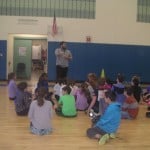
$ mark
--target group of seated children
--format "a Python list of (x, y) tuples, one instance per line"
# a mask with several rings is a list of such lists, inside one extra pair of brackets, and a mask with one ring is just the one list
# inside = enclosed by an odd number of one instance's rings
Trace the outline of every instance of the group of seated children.
[(37, 89), (36, 87), (34, 97), (32, 96), (32, 92), (27, 89), (28, 87), (27, 83), (25, 82), (21, 82), (17, 84), (16, 83), (16, 77), (15, 73), (11, 72), (13, 73), (9, 73), (8, 78), (8, 91), (9, 99), (14, 101), (16, 114), (19, 116), (26, 116), (28, 115), (30, 122), (30, 128), (31, 132), (35, 134), (42, 135), (50, 133), (52, 131), (51, 122), (53, 108), (52, 110), (52, 104), (49, 100), (50, 96), (48, 89), (48, 84), (47, 75), (48, 74), (44, 73), (41, 75), (37, 84)]
[(32, 96), (30, 92), (28, 92), (27, 87), (28, 86), (26, 82), (21, 82), (17, 85), (15, 81), (16, 80), (16, 76), (15, 73), (12, 72), (8, 74), (8, 91), (9, 99), (14, 101), (16, 114), (20, 116), (24, 116), (28, 114), (29, 108), (32, 100)]
[(117, 130), (120, 124), (120, 119), (135, 119), (138, 113), (138, 103), (134, 97), (134, 92), (133, 87), (124, 88), (123, 80), (123, 76), (120, 74), (118, 74), (117, 79), (117, 83), (112, 85), (107, 82), (105, 78), (98, 79), (95, 73), (91, 73), (87, 75), (88, 81), (82, 83), (78, 86), (74, 84), (67, 84), (63, 81), (59, 81), (55, 84), (54, 89), (54, 93), (49, 92), (48, 80), (46, 72), (40, 76), (35, 92), (34, 101), (31, 93), (27, 91), (27, 83), (22, 82), (16, 85), (15, 80), (15, 74), (11, 73), (8, 77), (9, 82), (8, 87), (9, 99), (14, 100), (16, 113), (21, 116), (28, 115), (30, 122), (30, 126), (31, 132), (35, 134), (42, 135), (52, 132), (52, 127), (51, 122), (53, 109), (55, 109), (56, 114), (60, 116), (67, 117), (77, 117), (77, 111), (85, 111), (89, 113), (91, 109), (95, 112), (101, 114), (98, 120), (92, 127), (87, 130), (87, 137), (99, 139), (99, 144), (104, 144)]
[(57, 101), (49, 91), (48, 84), (47, 74), (43, 73), (39, 78), (39, 80), (36, 87), (34, 97), (33, 97), (31, 92), (27, 90), (27, 83), (25, 82), (21, 82), (18, 84), (16, 84), (15, 79), (15, 73), (10, 73), (8, 76), (8, 90), (9, 98), (10, 100), (14, 100), (16, 114), (19, 116), (24, 116), (28, 115), (29, 118), (31, 123), (30, 124), (30, 128), (32, 133), (41, 135), (46, 134), (47, 134), (52, 131), (51, 125), (49, 124), (51, 121), (53, 108), (55, 108), (56, 114), (57, 114), (68, 117), (75, 117), (77, 114), (74, 95), (73, 97), (71, 94), (71, 90), (70, 86), (65, 86), (61, 89), (62, 91), (62, 96), (60, 96), (60, 98), (58, 102)]
[(100, 78), (100, 80), (97, 79), (95, 74), (92, 73), (88, 74), (89, 83), (88, 83), (90, 88), (89, 88), (92, 94), (91, 104), (90, 102), (89, 105), (88, 109), (93, 109), (93, 111), (100, 114), (100, 115), (104, 114), (105, 110), (107, 109), (108, 105), (105, 101), (104, 96), (104, 92), (110, 90), (116, 94), (116, 102), (118, 102), (120, 104), (122, 113), (122, 119), (135, 119), (138, 114), (138, 103), (134, 96), (134, 91), (136, 92), (133, 87), (129, 85), (126, 89), (125, 85), (122, 83), (124, 82), (124, 78), (122, 74), (118, 74), (117, 76), (116, 83), (112, 84), (112, 85), (107, 83), (105, 78)]

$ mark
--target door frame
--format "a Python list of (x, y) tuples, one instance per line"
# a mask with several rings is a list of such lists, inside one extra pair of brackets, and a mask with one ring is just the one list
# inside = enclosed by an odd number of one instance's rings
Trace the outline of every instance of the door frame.
[(48, 44), (48, 39), (47, 35), (42, 35), (38, 34), (40, 35), (36, 34), (37, 35), (31, 34), (16, 34), (10, 33), (12, 34), (8, 34), (7, 50), (7, 65), (6, 70), (7, 68), (7, 72), (6, 75), (7, 73), (7, 77), (9, 73), (14, 71), (13, 68), (13, 59), (14, 55), (13, 57), (14, 53), (14, 40), (15, 38), (22, 39), (32, 39), (30, 40), (37, 39), (45, 39), (47, 42)]

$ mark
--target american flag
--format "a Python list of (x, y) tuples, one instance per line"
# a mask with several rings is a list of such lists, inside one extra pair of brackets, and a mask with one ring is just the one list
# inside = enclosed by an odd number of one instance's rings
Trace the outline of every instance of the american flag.
[(52, 36), (55, 36), (56, 35), (58, 31), (57, 30), (56, 17), (54, 12), (53, 24), (52, 27)]

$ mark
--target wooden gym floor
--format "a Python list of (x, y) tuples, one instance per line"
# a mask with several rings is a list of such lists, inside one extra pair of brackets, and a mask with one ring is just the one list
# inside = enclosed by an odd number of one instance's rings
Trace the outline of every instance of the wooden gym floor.
[(54, 114), (53, 119), (53, 126), (54, 130), (52, 134), (44, 136), (40, 136), (34, 135), (29, 132), (29, 121), (27, 117), (18, 117), (15, 113), (14, 106), (13, 102), (8, 100), (7, 89), (7, 85), (0, 84), (0, 150), (110, 150), (129, 150), (133, 149), (140, 150), (150, 150), (150, 119), (145, 117), (146, 107), (145, 105), (140, 105), (140, 110), (138, 118), (135, 120), (122, 120), (121, 125), (119, 129), (117, 134), (117, 138), (109, 140), (109, 142), (102, 146), (98, 145), (98, 141), (90, 139), (86, 137), (86, 129), (90, 127), (90, 120), (88, 116), (83, 112), (78, 112), (78, 117), (74, 118), (63, 118), (59, 117)]

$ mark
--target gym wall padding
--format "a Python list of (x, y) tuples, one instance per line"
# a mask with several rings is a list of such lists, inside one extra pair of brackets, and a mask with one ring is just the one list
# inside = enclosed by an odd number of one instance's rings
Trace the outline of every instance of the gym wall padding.
[[(149, 58), (150, 56), (150, 46), (134, 45), (127, 45), (107, 44), (87, 43), (83, 43), (67, 42), (68, 49), (72, 52), (73, 58), (73, 59), (70, 63), (69, 67), (68, 78), (70, 79), (82, 81), (87, 79), (87, 74), (91, 72), (92, 72), (96, 73), (99, 77), (102, 69), (104, 68), (106, 74), (112, 81), (116, 81), (116, 76), (119, 72), (120, 73), (124, 74), (125, 78), (126, 81), (130, 81), (132, 76), (134, 75), (138, 75), (141, 77), (141, 81), (144, 82), (150, 82)], [(54, 52), (57, 47), (59, 47), (59, 42), (50, 42), (49, 40), (48, 45), (48, 77), (50, 81), (55, 79), (56, 74), (55, 61), (56, 60)]]
[[(125, 77), (126, 81), (130, 81), (132, 76), (134, 75), (138, 75), (141, 77), (141, 81), (144, 82), (150, 82), (149, 57), (150, 59), (150, 46), (139, 45), (109, 44), (87, 43), (67, 42), (68, 49), (72, 52), (73, 58), (74, 59), (70, 62), (68, 75), (69, 79), (77, 80), (82, 81), (87, 79), (87, 74), (90, 72), (94, 72), (99, 76), (102, 69), (103, 67), (104, 69), (106, 74), (111, 80), (115, 81), (117, 73), (123, 73)], [(59, 42), (50, 42), (49, 40), (48, 45), (48, 77), (49, 81), (55, 80), (56, 73), (55, 66), (55, 60), (56, 60), (54, 52), (57, 47), (59, 47)], [(0, 53), (2, 53), (2, 55), (0, 55), (0, 80), (6, 79), (6, 75), (7, 53), (7, 41), (5, 40), (0, 40)]]
[(6, 68), (7, 58), (6, 60), (7, 56), (7, 41), (5, 40), (0, 40), (0, 80), (6, 80)]

